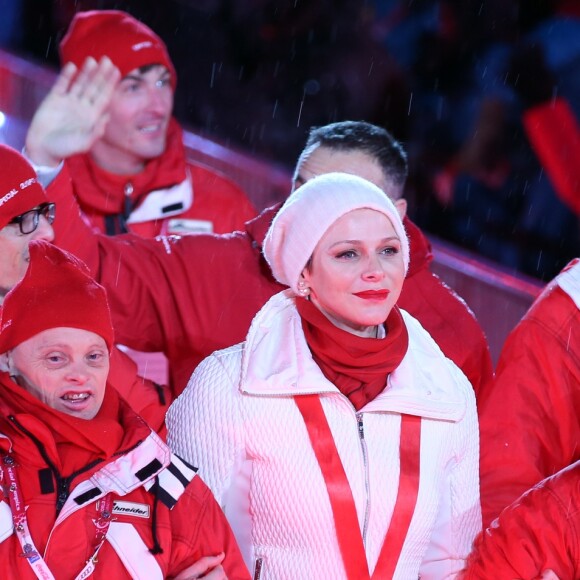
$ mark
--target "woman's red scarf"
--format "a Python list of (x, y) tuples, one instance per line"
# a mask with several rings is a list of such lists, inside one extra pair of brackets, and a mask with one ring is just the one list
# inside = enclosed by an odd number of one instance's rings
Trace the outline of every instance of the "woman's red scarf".
[(321, 369), (325, 377), (335, 385), (352, 403), (357, 411), (374, 399), (384, 390), (388, 376), (401, 362), (408, 348), (408, 333), (400, 312), (396, 306), (392, 309), (385, 323), (386, 337), (382, 339), (360, 337), (337, 327), (310, 301), (301, 297), (296, 297), (296, 305), (302, 320), (302, 325), (306, 339), (315, 361)]
[(2, 398), (9, 406), (18, 421), (26, 428), (34, 428), (39, 422), (48, 428), (53, 441), (47, 440), (46, 435), (40, 438), (50, 456), (50, 448), (56, 446), (57, 459), (60, 463), (59, 469), (63, 475), (69, 475), (97, 458), (107, 460), (118, 451), (124, 436), (124, 429), (120, 422), (120, 399), (114, 388), (107, 386), (102, 406), (96, 416), (90, 420), (81, 419), (53, 409), (29, 393), (10, 379), (6, 374), (1, 386), (2, 390)]

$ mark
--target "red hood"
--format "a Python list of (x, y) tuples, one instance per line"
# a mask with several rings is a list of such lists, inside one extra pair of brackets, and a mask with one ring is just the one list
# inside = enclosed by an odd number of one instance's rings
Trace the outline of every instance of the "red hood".
[(282, 201), (263, 210), (259, 215), (246, 223), (246, 231), (251, 240), (253, 246), (261, 251), (266, 234), (274, 217), (282, 205)]
[(403, 223), (409, 238), (410, 250), (410, 260), (409, 269), (407, 274), (407, 278), (412, 276), (422, 269), (427, 268), (433, 259), (431, 244), (419, 228), (408, 217), (404, 217)]

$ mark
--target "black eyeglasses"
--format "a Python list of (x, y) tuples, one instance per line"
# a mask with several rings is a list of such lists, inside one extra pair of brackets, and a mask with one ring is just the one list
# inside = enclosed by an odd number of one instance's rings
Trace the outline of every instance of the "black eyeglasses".
[(53, 224), (55, 217), (55, 203), (50, 202), (41, 204), (38, 207), (24, 213), (10, 220), (9, 224), (18, 224), (21, 234), (25, 235), (33, 233), (37, 228), (39, 224), (39, 219), (41, 214), (47, 220), (49, 224)]

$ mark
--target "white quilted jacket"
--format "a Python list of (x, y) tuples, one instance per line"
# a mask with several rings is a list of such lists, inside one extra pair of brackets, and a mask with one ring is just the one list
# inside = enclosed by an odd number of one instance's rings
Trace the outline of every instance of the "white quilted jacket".
[[(478, 458), (479, 443), (475, 401), (471, 386), (458, 368), (444, 356), (429, 335), (411, 315), (402, 312), (409, 334), (409, 349), (400, 366), (390, 375), (386, 389), (357, 414), (350, 401), (325, 378), (311, 356), (290, 290), (273, 296), (254, 319), (245, 343), (212, 354), (196, 369), (185, 392), (172, 404), (167, 416), (170, 446), (182, 457), (200, 467), (200, 473), (223, 507), (251, 573), (259, 566), (261, 579), (345, 579), (326, 487), (293, 395), (318, 392), (355, 499), (360, 527), (364, 535), (369, 570), (373, 571), (394, 509), (399, 476), (399, 441), (401, 413), (423, 416), (419, 492), (416, 508), (394, 577), (399, 579), (452, 577), (461, 567), (481, 524), (479, 497)], [(363, 444), (358, 431), (358, 418), (363, 421), (367, 460), (363, 455)]]

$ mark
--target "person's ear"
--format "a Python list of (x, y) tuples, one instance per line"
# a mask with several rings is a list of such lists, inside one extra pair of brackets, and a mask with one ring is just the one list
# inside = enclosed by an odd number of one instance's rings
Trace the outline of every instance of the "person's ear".
[(299, 280), (297, 285), (300, 296), (307, 297), (310, 293), (310, 286), (309, 282), (310, 278), (310, 272), (306, 266), (300, 275)]
[(10, 372), (11, 371), (11, 367), (10, 352), (7, 352), (0, 354), (0, 371), (6, 372)]
[(405, 217), (407, 212), (407, 200), (403, 198), (400, 198), (393, 202), (398, 212), (401, 219), (402, 221)]

